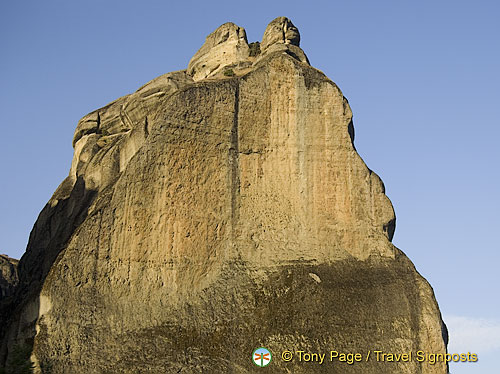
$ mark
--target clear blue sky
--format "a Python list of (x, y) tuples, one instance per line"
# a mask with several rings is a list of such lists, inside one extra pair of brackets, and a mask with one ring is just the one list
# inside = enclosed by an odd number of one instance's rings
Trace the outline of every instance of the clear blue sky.
[(280, 1), (64, 1), (3, 1), (0, 6), (0, 106), (2, 135), (0, 139), (0, 252), (19, 258), (24, 251), (31, 228), (39, 212), (69, 171), (72, 155), (71, 140), (78, 118), (123, 95), (134, 91), (144, 83), (166, 72), (183, 69), (209, 33), (224, 22), (231, 21), (246, 28), (249, 42), (260, 40), (268, 22), (280, 15), (289, 16), (301, 32), (303, 48), (313, 65), (324, 72), (340, 86), (353, 108), (357, 149), (368, 165), (381, 176), (396, 210), (397, 226), (394, 241), (414, 262), (421, 273), (430, 281), (457, 347), (480, 352), (480, 363), (452, 365), (452, 373), (496, 373), (494, 358), (500, 353), (499, 249), (500, 209), (499, 187), (500, 31), (500, 6), (497, 1), (406, 0)]

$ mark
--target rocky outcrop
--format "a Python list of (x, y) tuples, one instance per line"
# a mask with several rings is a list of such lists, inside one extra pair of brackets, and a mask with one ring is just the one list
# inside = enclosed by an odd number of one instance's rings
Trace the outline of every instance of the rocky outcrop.
[(226, 23), (222, 25), (209, 35), (203, 45), (196, 53), (188, 64), (187, 74), (197, 81), (208, 78), (216, 78), (246, 75), (263, 57), (276, 52), (286, 53), (299, 61), (309, 64), (307, 57), (300, 47), (300, 35), (298, 30), (287, 17), (278, 17), (269, 24), (264, 33), (262, 43), (252, 43), (253, 46), (248, 44), (246, 33), (244, 29), (232, 23)]
[(6, 255), (0, 255), (0, 301), (6, 297), (11, 295), (18, 283), (18, 277), (17, 272), (18, 260), (11, 258)]
[[(350, 106), (337, 86), (321, 72), (309, 66), (299, 46), (298, 32), (284, 16), (268, 25), (259, 55), (249, 52), (243, 28), (227, 23), (212, 33), (184, 71), (163, 75), (133, 93), (85, 116), (77, 125), (74, 140), (75, 151), (70, 173), (39, 216), (20, 264), (20, 282), (3, 337), (3, 361), (15, 343), (31, 342), (38, 373), (48, 366), (52, 373), (253, 373), (255, 369), (250, 353), (261, 345), (273, 351), (272, 373), (446, 373), (446, 365), (413, 362), (383, 363), (371, 360), (353, 365), (339, 363), (327, 365), (281, 360), (283, 350), (365, 352), (376, 349), (397, 353), (421, 350), (436, 353), (446, 352), (445, 330), (431, 287), (416, 271), (409, 259), (391, 243), (395, 225), (394, 211), (379, 177), (366, 166), (353, 146), (354, 136)], [(223, 74), (227, 66), (234, 66), (233, 74)]]

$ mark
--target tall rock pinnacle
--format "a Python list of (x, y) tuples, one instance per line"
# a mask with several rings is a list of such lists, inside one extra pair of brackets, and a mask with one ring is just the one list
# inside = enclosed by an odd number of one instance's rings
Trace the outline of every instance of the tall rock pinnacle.
[(197, 53), (193, 57), (189, 63), (187, 73), (193, 76), (194, 80), (202, 79), (215, 74), (221, 70), (224, 66), (241, 63), (248, 60), (250, 53), (245, 30), (232, 23), (225, 23), (218, 28), (207, 37), (206, 41)]
[(265, 346), (274, 356), (269, 368), (272, 373), (323, 373), (446, 374), (446, 364), (413, 361), (385, 363), (372, 359), (350, 364), (338, 360), (322, 364), (282, 360), (282, 351), (361, 353), (377, 350), (397, 354), (412, 352), (446, 353), (446, 331), (431, 287), (417, 272), (408, 257), (391, 243), (395, 227), (394, 211), (379, 177), (367, 167), (353, 146), (352, 110), (339, 88), (321, 72), (311, 66), (299, 45), (299, 32), (288, 18), (280, 17), (269, 23), (261, 43), (247, 43), (245, 29), (228, 22), (211, 33), (185, 70), (162, 75), (132, 93), (86, 115), (78, 123), (73, 141), (74, 153), (71, 170), (42, 211), (31, 233), (27, 250), (19, 264), (19, 284), (9, 302), (1, 305), (0, 316), (2, 320), (0, 362), (3, 366), (17, 345), (28, 345), (37, 373), (71, 374), (124, 373), (253, 373), (259, 370), (252, 361), (252, 351)]
[(264, 33), (263, 39), (261, 45), (261, 49), (265, 51), (268, 47), (274, 44), (278, 43), (287, 44), (291, 44), (300, 47), (300, 34), (298, 30), (288, 18), (284, 17), (278, 17), (269, 24), (266, 29)]

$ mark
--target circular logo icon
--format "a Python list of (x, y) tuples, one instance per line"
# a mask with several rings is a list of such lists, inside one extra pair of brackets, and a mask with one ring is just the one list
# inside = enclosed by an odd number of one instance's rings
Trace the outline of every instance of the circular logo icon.
[(260, 367), (263, 367), (268, 366), (272, 359), (272, 355), (271, 352), (267, 349), (262, 347), (255, 349), (252, 355), (252, 359), (255, 364)]

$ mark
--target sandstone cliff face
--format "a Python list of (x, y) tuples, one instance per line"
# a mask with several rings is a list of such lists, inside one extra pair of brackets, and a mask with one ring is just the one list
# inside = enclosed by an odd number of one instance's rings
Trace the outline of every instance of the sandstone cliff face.
[(6, 297), (10, 296), (13, 292), (18, 283), (18, 276), (17, 272), (18, 260), (9, 257), (5, 255), (0, 255), (0, 301)]
[[(421, 350), (436, 353), (445, 353), (444, 328), (432, 290), (403, 253), (391, 244), (396, 219), (380, 178), (366, 166), (353, 147), (352, 111), (338, 87), (319, 71), (311, 67), (299, 45), (298, 31), (288, 19), (281, 17), (268, 25), (259, 56), (250, 56), (244, 30), (233, 24), (226, 24), (212, 34), (191, 61), (189, 70), (165, 74), (132, 93), (84, 117), (78, 124), (74, 139), (75, 153), (70, 173), (39, 216), (20, 266), (20, 285), (3, 339), (3, 359), (15, 342), (32, 342), (37, 371), (50, 367), (51, 373), (252, 373), (259, 370), (251, 361), (252, 350), (263, 345), (275, 354), (272, 373), (446, 373), (446, 364), (429, 365), (413, 362), (382, 364), (373, 360), (355, 365), (323, 365), (281, 361), (280, 353), (285, 350), (365, 352), (376, 349), (397, 353)], [(226, 77), (222, 70), (232, 66), (234, 76)]]

